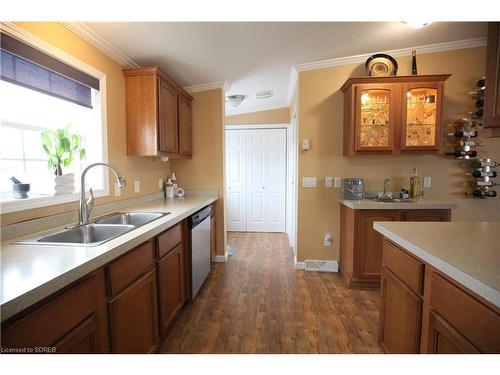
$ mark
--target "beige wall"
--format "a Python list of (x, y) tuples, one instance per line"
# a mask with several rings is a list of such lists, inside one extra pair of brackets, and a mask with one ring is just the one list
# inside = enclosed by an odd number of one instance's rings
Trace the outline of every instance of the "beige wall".
[[(304, 176), (317, 176), (319, 180), (317, 189), (306, 189), (299, 187), (298, 201), (298, 261), (309, 259), (338, 259), (339, 249), (339, 205), (337, 201), (339, 189), (324, 189), (324, 176), (359, 177), (366, 178), (366, 190), (382, 190), (383, 180), (390, 177), (393, 191), (410, 185), (408, 181), (414, 166), (418, 167), (419, 175), (432, 177), (432, 188), (426, 189), (425, 196), (458, 204), (452, 215), (453, 221), (500, 221), (500, 198), (481, 200), (468, 199), (463, 195), (466, 179), (460, 161), (440, 155), (428, 156), (393, 156), (387, 155), (346, 157), (342, 156), (343, 97), (339, 89), (348, 77), (365, 75), (363, 63), (301, 72), (299, 76), (298, 105), (299, 140), (306, 138), (311, 139), (312, 149), (306, 152), (299, 152), (298, 181)], [(474, 108), (474, 102), (466, 94), (475, 87), (475, 82), (484, 74), (485, 48), (475, 48), (422, 55), (418, 56), (418, 70), (420, 74), (452, 73), (451, 77), (447, 80), (444, 107), (444, 120), (446, 125)], [(483, 139), (485, 146), (480, 153), (500, 161), (500, 139)], [(400, 76), (410, 74), (410, 57), (398, 59)], [(334, 247), (323, 247), (323, 237), (326, 232), (334, 234)]]
[(224, 94), (221, 89), (192, 93), (194, 99), (192, 103), (193, 113), (193, 157), (189, 160), (171, 160), (171, 169), (176, 175), (179, 185), (188, 190), (193, 189), (218, 189), (219, 199), (216, 210), (217, 216), (217, 254), (223, 255), (226, 248), (223, 195), (224, 191), (224, 157), (223, 153), (224, 147)]
[[(169, 174), (169, 162), (165, 163), (157, 159), (148, 158), (130, 157), (126, 156), (126, 139), (124, 81), (120, 65), (80, 38), (56, 22), (44, 23), (15, 23), (20, 27), (79, 59), (106, 74), (107, 82), (107, 126), (108, 158), (110, 162), (117, 166), (129, 184), (124, 190), (120, 198), (115, 198), (113, 194), (114, 182), (110, 181), (111, 196), (95, 199), (97, 204), (158, 192), (158, 178), (165, 177)], [(1, 215), (2, 224), (14, 223), (32, 218), (45, 216), (77, 209), (77, 202), (71, 203)], [(134, 180), (141, 180), (141, 192), (136, 194), (133, 187)]]
[(288, 124), (290, 121), (290, 107), (285, 107), (271, 110), (255, 112), (241, 114), (239, 115), (225, 116), (225, 125), (238, 125), (261, 124)]

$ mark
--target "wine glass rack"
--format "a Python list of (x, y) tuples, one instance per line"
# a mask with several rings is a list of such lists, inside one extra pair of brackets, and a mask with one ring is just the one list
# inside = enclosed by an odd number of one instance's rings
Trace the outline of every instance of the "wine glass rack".
[(487, 157), (487, 156), (477, 159), (478, 153), (477, 148), (483, 146), (478, 139), (479, 133), (478, 129), (482, 124), (484, 99), (485, 81), (484, 77), (478, 80), (476, 90), (469, 92), (469, 96), (475, 101), (475, 110), (468, 113), (466, 118), (457, 119), (453, 124), (453, 132), (447, 135), (454, 137), (454, 151), (445, 153), (459, 160), (466, 160), (470, 161), (468, 166), (469, 172), (465, 174), (471, 177), (468, 182), (471, 190), (464, 193), (475, 198), (484, 199), (490, 197), (496, 197), (498, 193), (492, 188), (497, 185), (493, 178), (497, 177), (497, 171), (493, 170), (498, 167), (500, 164)]

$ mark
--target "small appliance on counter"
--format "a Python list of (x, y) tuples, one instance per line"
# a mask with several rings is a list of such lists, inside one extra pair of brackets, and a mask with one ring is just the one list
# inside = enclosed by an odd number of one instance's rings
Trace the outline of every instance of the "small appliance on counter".
[(342, 198), (349, 200), (359, 200), (363, 199), (364, 193), (364, 180), (361, 178), (343, 178), (343, 183)]

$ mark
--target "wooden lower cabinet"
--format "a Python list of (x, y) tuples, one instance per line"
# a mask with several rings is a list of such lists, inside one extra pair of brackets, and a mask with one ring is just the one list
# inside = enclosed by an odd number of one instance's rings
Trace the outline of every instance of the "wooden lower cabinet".
[(102, 269), (86, 276), (65, 289), (49, 297), (30, 311), (22, 313), (23, 317), (14, 317), (2, 323), (1, 330), (2, 347), (7, 348), (29, 349), (31, 353), (108, 353), (108, 328), (105, 298), (104, 273)]
[[(384, 265), (382, 269), (381, 288), (381, 307), (379, 341), (387, 353), (462, 354), (477, 353), (500, 353), (500, 309), (475, 294), (427, 264), (412, 256), (388, 240), (384, 240)], [(420, 271), (415, 272), (415, 264), (421, 264)], [(423, 276), (425, 280), (423, 290), (420, 286)]]
[(166, 335), (167, 331), (182, 308), (185, 301), (184, 280), (184, 265), (182, 244), (179, 244), (159, 261), (157, 266), (158, 272), (159, 309), (160, 334), (162, 337)]
[(157, 313), (156, 274), (154, 269), (128, 287), (109, 302), (109, 317), (110, 327), (111, 349), (111, 353), (150, 353), (156, 351), (159, 340), (158, 336)]
[(419, 353), (420, 345), (420, 337), (422, 306), (422, 298), (409, 289), (404, 283), (391, 273), (387, 268), (383, 267), (381, 277), (381, 307), (379, 341), (385, 351), (391, 353), (410, 354)]
[(372, 228), (375, 221), (430, 221), (434, 222), (451, 220), (451, 210), (379, 210), (357, 210), (341, 205), (340, 263), (340, 271), (346, 280), (349, 287), (362, 288), (379, 288), (382, 259), (382, 252), (383, 236)]

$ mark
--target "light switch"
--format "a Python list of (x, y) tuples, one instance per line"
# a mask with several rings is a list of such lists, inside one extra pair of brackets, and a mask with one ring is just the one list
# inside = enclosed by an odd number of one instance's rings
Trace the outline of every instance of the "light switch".
[(136, 180), (135, 182), (134, 180), (134, 191), (135, 193), (139, 193), (140, 191), (140, 180)]
[(317, 187), (317, 178), (315, 177), (303, 177), (302, 180), (302, 186), (304, 187), (308, 187), (313, 188)]
[(334, 182), (334, 187), (336, 188), (340, 188), (341, 186), (341, 177), (335, 177)]
[(424, 177), (424, 188), (430, 188), (431, 186), (431, 177)]
[(325, 187), (329, 188), (333, 187), (333, 177), (331, 176), (326, 176), (325, 179)]

